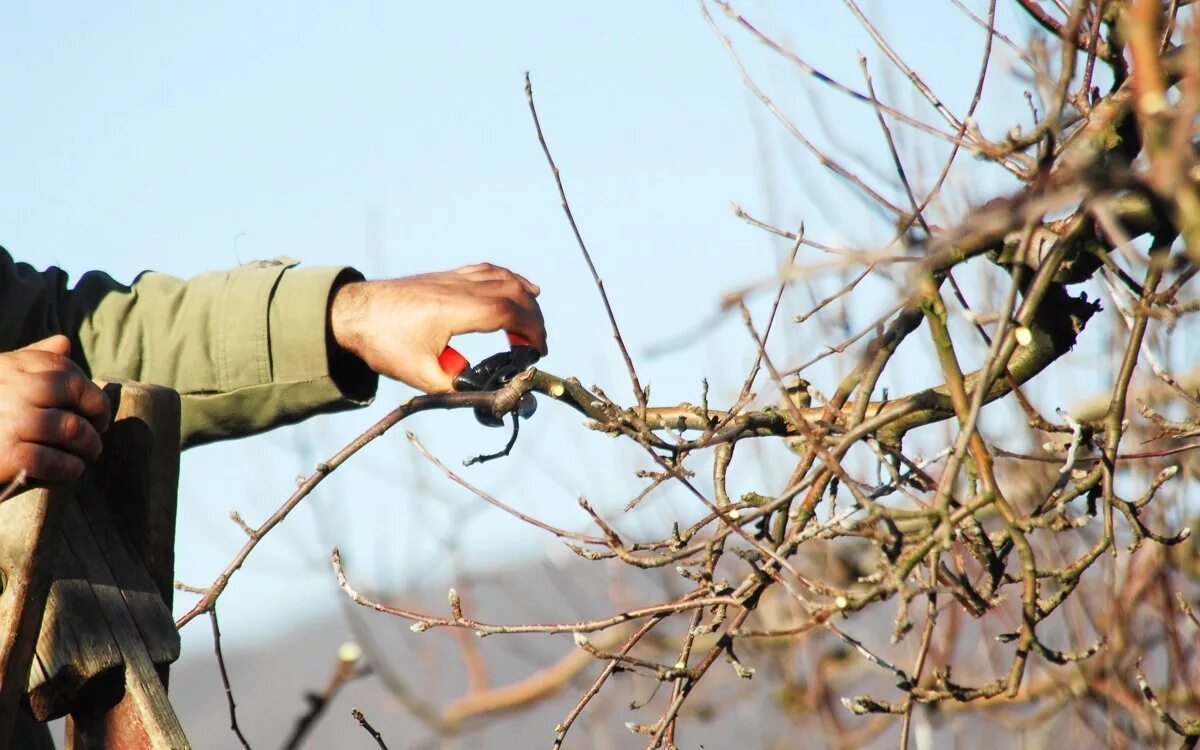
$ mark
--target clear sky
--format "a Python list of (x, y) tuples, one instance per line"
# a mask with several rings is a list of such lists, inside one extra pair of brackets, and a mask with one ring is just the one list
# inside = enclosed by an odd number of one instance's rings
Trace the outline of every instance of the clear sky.
[[(693, 1), (567, 3), (544, 1), (513, 3), (6, 3), (0, 13), (0, 139), (0, 244), (35, 266), (60, 265), (77, 274), (98, 267), (126, 281), (145, 267), (182, 276), (285, 253), (309, 264), (352, 264), (371, 276), (402, 275), (487, 260), (512, 267), (541, 284), (552, 352), (545, 369), (596, 384), (626, 403), (631, 395), (594, 289), (564, 219), (523, 98), (522, 74), (531, 71), (542, 120), (580, 223), (656, 402), (699, 401), (701, 378), (708, 376), (715, 404), (734, 394), (755, 351), (734, 316), (695, 331), (716, 312), (722, 292), (772, 275), (784, 246), (733, 217), (731, 202), (790, 228), (804, 221), (811, 236), (826, 242), (868, 243), (886, 234), (886, 225), (817, 164), (750, 95)], [(222, 598), (223, 630), (231, 643), (245, 643), (338, 604), (327, 554), (336, 542), (361, 586), (394, 585), (543, 554), (550, 543), (450, 484), (420, 459), (398, 429), (342, 468), (258, 549)], [(176, 576), (195, 586), (209, 583), (245, 539), (226, 515), (234, 509), (256, 524), (287, 496), (302, 475), (411, 392), (388, 384), (371, 409), (184, 455)], [(579, 528), (585, 521), (574, 500), (581, 493), (612, 514), (638, 490), (628, 467), (646, 465), (634, 449), (581, 429), (577, 415), (545, 402), (510, 460), (463, 470), (465, 475), (523, 510)], [(899, 199), (870, 107), (834, 96), (719, 17), (763, 84), (805, 131), (837, 153), (861, 154), (875, 168), (865, 172)], [(941, 0), (865, 4), (952, 108), (961, 115), (971, 97), (983, 33)], [(931, 115), (884, 67), (881, 56), (840, 2), (763, 2), (738, 8), (831, 74), (861, 88), (856, 50), (869, 55), (881, 92), (925, 118)], [(434, 414), (404, 424), (449, 464), (501, 445), (505, 435), (478, 427), (468, 414)], [(840, 332), (793, 326), (777, 345), (797, 358), (841, 339)], [(627, 528), (660, 523), (688, 500), (668, 495), (623, 522)], [(692, 345), (653, 358), (642, 356), (650, 346), (692, 332)], [(461, 343), (474, 358), (500, 348), (499, 336)], [(1019, 120), (1011, 109), (980, 112), (982, 124)], [(205, 625), (185, 629), (187, 649), (209, 638)], [(990, 197), (985, 180), (958, 186), (972, 198)], [(933, 142), (928, 163), (913, 165), (919, 177), (946, 148)], [(876, 302), (884, 309), (896, 290), (881, 282)], [(993, 74), (1012, 82), (1001, 49)]]

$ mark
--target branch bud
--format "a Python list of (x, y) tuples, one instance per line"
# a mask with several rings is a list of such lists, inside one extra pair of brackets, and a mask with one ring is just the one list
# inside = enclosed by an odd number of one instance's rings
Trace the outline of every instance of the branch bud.
[(363, 654), (361, 649), (358, 644), (353, 641), (347, 641), (340, 646), (337, 652), (337, 657), (340, 662), (347, 665), (352, 665), (358, 662), (362, 658)]

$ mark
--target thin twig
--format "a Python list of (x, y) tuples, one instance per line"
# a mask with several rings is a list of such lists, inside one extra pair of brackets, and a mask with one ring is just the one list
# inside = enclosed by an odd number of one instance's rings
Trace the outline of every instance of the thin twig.
[(340, 647), (337, 654), (334, 668), (324, 687), (318, 692), (307, 692), (304, 697), (307, 707), (305, 711), (295, 722), (292, 733), (284, 744), (285, 750), (298, 750), (336, 696), (344, 686), (355, 679), (366, 675), (369, 671), (362, 663), (362, 651), (354, 642), (347, 642)]
[(368, 721), (364, 714), (358, 708), (354, 708), (350, 711), (352, 716), (364, 730), (368, 732), (375, 741), (381, 750), (389, 750), (381, 735)]
[(876, 106), (895, 119), (928, 134), (953, 143), (967, 146), (973, 149), (973, 144), (963, 141), (961, 132), (957, 137), (949, 134), (895, 108), (878, 101), (840, 82), (811, 65), (791, 50), (781, 45), (763, 33), (727, 2), (715, 0), (717, 5), (732, 19), (744, 27), (757, 39), (766, 46), (792, 62), (798, 67), (818, 81), (858, 101)]
[(477, 455), (464, 460), (463, 462), (464, 466), (470, 466), (484, 463), (501, 458), (509, 456), (518, 439), (520, 426), (520, 416), (515, 411), (512, 415), (513, 424), (509, 439), (504, 447), (499, 451), (494, 453)]
[(251, 747), (238, 725), (236, 714), (236, 705), (231, 685), (227, 671), (221, 645), (221, 637), (215, 604), (208, 610), (213, 636), (214, 648), (220, 675), (227, 700), (228, 709), (230, 720), (230, 728), (234, 733), (245, 750), (251, 750)]
[(1181, 723), (1160, 703), (1154, 692), (1150, 687), (1139, 661), (1134, 668), (1139, 689), (1145, 699), (1161, 722), (1173, 732), (1185, 738), (1182, 748), (1190, 748), (1195, 747), (1200, 739), (1200, 720), (1193, 721), (1186, 725)]
[(497, 634), (544, 633), (585, 633), (599, 631), (637, 619), (719, 605), (740, 606), (738, 599), (726, 596), (705, 597), (703, 591), (697, 591), (664, 604), (637, 608), (604, 618), (572, 622), (504, 625), (491, 624), (460, 616), (438, 617), (380, 603), (365, 596), (351, 586), (344, 571), (339, 550), (335, 547), (331, 553), (331, 562), (340, 587), (354, 602), (380, 612), (412, 620), (414, 632), (420, 632), (439, 627), (453, 627), (474, 630), (480, 637)]
[[(1078, 34), (1072, 35), (1068, 39), (1062, 23), (1052, 17), (1038, 5), (1038, 0), (1017, 0), (1024, 10), (1039, 24), (1056, 36), (1068, 42), (1084, 52), (1088, 52), (1090, 47), (1088, 38)], [(1111, 53), (1107, 44), (1101, 40), (1094, 48), (1096, 54), (1100, 57), (1106, 59), (1110, 57)]]
[(515, 509), (475, 486), (450, 469), (427, 449), (414, 433), (407, 432), (406, 437), (423, 457), (444, 473), (450, 479), (493, 506), (523, 521), (552, 534), (556, 537), (570, 539), (585, 544), (604, 545), (604, 538), (568, 531), (548, 524)]
[(879, 206), (898, 216), (904, 212), (893, 204), (853, 172), (826, 154), (812, 142), (757, 84), (749, 73), (728, 36), (721, 31), (702, 0), (699, 0), (702, 14), (709, 26), (722, 44), (731, 60), (740, 72), (744, 84), (784, 126), (820, 163), (824, 167), (856, 187), (871, 200), (871, 205)]
[(583, 239), (572, 211), (562, 181), (560, 171), (552, 156), (545, 138), (534, 100), (530, 74), (525, 72), (525, 91), (528, 104), (535, 126), (538, 139), (551, 170), (558, 190), (561, 205), (567, 217), (575, 238), (601, 297), (614, 337), (623, 357), (633, 388), (635, 398), (640, 408), (644, 410), (646, 403), (646, 393), (641, 385), (632, 359), (623, 338), (602, 280)]
[(0, 503), (2, 503), (19, 493), (26, 484), (28, 475), (26, 469), (20, 469), (17, 474), (0, 492)]
[[(175, 623), (180, 628), (196, 617), (214, 607), (217, 599), (227, 586), (230, 579), (242, 566), (260, 541), (276, 526), (331, 473), (362, 448), (385, 433), (394, 425), (412, 414), (432, 409), (446, 409), (496, 405), (499, 391), (438, 394), (415, 397), (393, 410), (324, 462), (317, 464), (314, 472), (302, 482), (290, 497), (258, 527), (247, 531), (249, 538), (234, 558), (207, 588), (199, 601)], [(514, 402), (509, 408), (516, 407)]]
[(965, 131), (964, 123), (956, 118), (915, 71), (904, 62), (878, 31), (873, 24), (861, 10), (854, 0), (843, 0), (847, 6), (863, 26), (878, 46), (899, 70), (904, 73), (914, 86), (934, 108), (953, 128), (961, 133)]

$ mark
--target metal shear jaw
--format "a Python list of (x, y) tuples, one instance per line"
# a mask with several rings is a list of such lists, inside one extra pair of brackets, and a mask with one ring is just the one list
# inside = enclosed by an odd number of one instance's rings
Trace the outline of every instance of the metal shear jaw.
[[(540, 353), (523, 338), (515, 334), (509, 334), (509, 340), (512, 347), (509, 351), (497, 353), (472, 366), (453, 348), (447, 347), (439, 358), (444, 370), (454, 375), (454, 390), (461, 392), (483, 392), (497, 390), (507, 384), (519, 373), (529, 368), (540, 359)], [(537, 409), (536, 399), (532, 393), (523, 393), (514, 412), (519, 417), (528, 419)], [(474, 411), (477, 421), (486, 426), (497, 427), (503, 426), (503, 419), (486, 407), (476, 407)]]

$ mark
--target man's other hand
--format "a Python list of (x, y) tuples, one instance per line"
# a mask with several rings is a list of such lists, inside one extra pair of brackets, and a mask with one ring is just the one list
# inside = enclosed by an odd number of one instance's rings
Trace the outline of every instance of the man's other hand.
[(330, 305), (330, 329), (336, 344), (363, 360), (373, 370), (429, 393), (452, 391), (452, 378), (440, 369), (438, 357), (454, 335), (503, 330), (523, 336), (544, 355), (547, 351), (544, 321), (536, 299), (541, 291), (534, 283), (504, 268), (485, 263), (444, 271), (391, 280), (348, 283), (338, 289)]
[(96, 460), (101, 451), (101, 433), (108, 428), (111, 408), (104, 394), (69, 357), (70, 343), (66, 336), (56, 335), (15, 351), (0, 354), (0, 487), (11, 481), (24, 469), (30, 479), (50, 482), (75, 480), (82, 472), (86, 461)]

